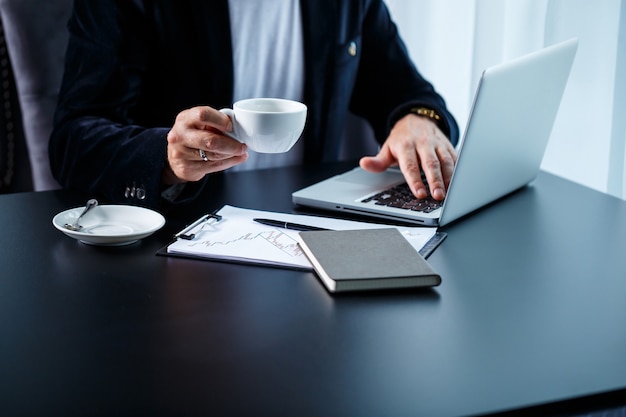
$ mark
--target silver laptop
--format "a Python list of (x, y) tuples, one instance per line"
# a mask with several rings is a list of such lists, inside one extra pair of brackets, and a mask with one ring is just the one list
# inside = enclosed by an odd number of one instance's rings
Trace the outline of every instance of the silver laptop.
[[(358, 167), (350, 171), (327, 179), (292, 193), (292, 199), (295, 204), (336, 211), (341, 211), (428, 226), (444, 226), (526, 185), (534, 179), (538, 173), (559, 107), (578, 45), (577, 39), (571, 39), (483, 71), (475, 96), (466, 131), (459, 144), (457, 162), (444, 202), (438, 204), (431, 201), (419, 202), (411, 196), (402, 175), (398, 169), (390, 169), (383, 173), (369, 173)], [(402, 194), (408, 194), (408, 201), (402, 201)]]

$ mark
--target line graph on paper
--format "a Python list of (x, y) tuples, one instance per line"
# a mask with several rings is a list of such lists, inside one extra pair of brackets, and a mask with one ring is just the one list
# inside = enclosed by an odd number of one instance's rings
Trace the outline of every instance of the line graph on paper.
[(269, 265), (284, 266), (311, 269), (311, 265), (306, 256), (298, 245), (298, 232), (290, 230), (273, 228), (255, 223), (248, 219), (238, 218), (231, 213), (229, 217), (209, 227), (196, 232), (196, 237), (192, 240), (178, 239), (168, 247), (168, 253), (174, 253), (204, 258)]
[(258, 243), (266, 243), (269, 248), (273, 248), (280, 251), (290, 257), (302, 257), (303, 253), (296, 240), (282, 231), (274, 230), (269, 231), (255, 232), (248, 232), (242, 235), (233, 238), (223, 239), (207, 239), (199, 241), (189, 245), (191, 247), (198, 245), (208, 248), (216, 248), (222, 246), (245, 246), (252, 245), (258, 249)]

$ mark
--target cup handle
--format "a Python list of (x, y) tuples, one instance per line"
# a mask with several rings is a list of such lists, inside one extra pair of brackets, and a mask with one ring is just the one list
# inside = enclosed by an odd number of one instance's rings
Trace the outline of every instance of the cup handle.
[(223, 132), (225, 135), (242, 142), (238, 137), (235, 119), (235, 115), (233, 109), (227, 108), (223, 108), (219, 110), (219, 111), (225, 114), (230, 117), (232, 123), (233, 131), (231, 132)]

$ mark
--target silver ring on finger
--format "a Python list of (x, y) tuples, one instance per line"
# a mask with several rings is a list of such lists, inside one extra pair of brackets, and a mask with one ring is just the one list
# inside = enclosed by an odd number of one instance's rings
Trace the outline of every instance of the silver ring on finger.
[(206, 155), (204, 150), (200, 149), (199, 150), (199, 154), (202, 160), (206, 162), (208, 161), (208, 159)]

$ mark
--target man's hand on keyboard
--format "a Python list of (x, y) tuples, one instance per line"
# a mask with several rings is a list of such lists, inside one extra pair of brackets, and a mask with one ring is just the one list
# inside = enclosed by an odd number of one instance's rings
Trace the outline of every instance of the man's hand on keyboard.
[(371, 172), (381, 172), (392, 166), (399, 166), (413, 194), (419, 198), (426, 198), (428, 194), (427, 189), (421, 178), (420, 167), (424, 172), (433, 198), (437, 200), (444, 200), (457, 158), (456, 151), (448, 139), (433, 121), (425, 117), (409, 114), (398, 121), (394, 126), (387, 139), (376, 156), (360, 158), (360, 166), (364, 169)]

